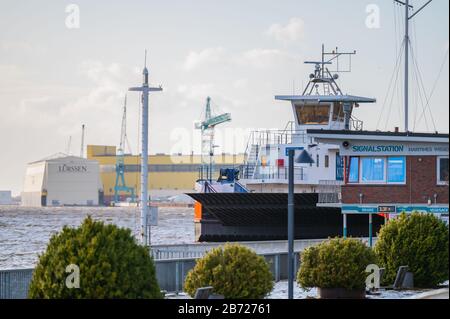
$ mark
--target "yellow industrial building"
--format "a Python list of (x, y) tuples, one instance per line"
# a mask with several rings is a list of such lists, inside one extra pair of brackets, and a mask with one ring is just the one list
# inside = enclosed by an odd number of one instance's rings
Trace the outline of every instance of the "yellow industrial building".
[[(152, 196), (168, 196), (181, 193), (193, 191), (196, 180), (199, 179), (199, 173), (201, 165), (201, 155), (181, 155), (157, 154), (155, 155), (149, 155), (149, 175), (148, 188)], [(91, 145), (87, 145), (87, 159), (99, 161), (101, 180), (103, 185), (104, 199), (106, 203), (110, 202), (114, 196), (114, 189), (116, 181), (116, 146)], [(140, 191), (140, 155), (124, 155), (125, 172), (124, 175), (126, 185), (134, 188), (136, 194), (138, 195)], [(244, 154), (219, 154), (214, 157), (216, 179), (218, 176), (218, 168), (235, 168), (241, 165), (244, 160)], [(122, 195), (121, 200), (128, 196)]]

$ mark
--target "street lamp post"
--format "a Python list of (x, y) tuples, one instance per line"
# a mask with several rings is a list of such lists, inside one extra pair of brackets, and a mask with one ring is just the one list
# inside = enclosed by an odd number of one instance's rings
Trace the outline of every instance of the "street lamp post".
[(295, 149), (289, 149), (288, 154), (288, 299), (293, 299), (294, 277), (294, 159)]
[[(295, 268), (294, 241), (295, 234), (294, 233), (294, 227), (295, 223), (294, 216), (295, 212), (294, 193), (294, 162), (295, 148), (289, 148), (288, 151), (288, 299), (293, 299)], [(299, 157), (295, 161), (295, 163), (302, 164), (306, 164), (315, 163), (311, 157), (306, 150), (302, 150), (302, 152)]]

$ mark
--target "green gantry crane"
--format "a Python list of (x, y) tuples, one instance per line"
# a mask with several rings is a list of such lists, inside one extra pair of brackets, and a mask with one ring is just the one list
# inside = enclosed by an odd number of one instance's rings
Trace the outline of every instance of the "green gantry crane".
[(201, 130), (202, 139), (201, 168), (201, 176), (206, 170), (206, 179), (211, 181), (213, 176), (214, 154), (214, 130), (215, 126), (225, 122), (231, 121), (231, 113), (226, 113), (216, 116), (212, 116), (211, 103), (211, 99), (208, 95), (206, 102), (205, 116), (203, 120), (195, 124), (195, 128)]
[(125, 95), (122, 120), (121, 127), (120, 144), (118, 149), (116, 153), (116, 178), (114, 190), (114, 202), (120, 202), (119, 192), (124, 192), (130, 194), (132, 202), (136, 200), (134, 188), (126, 185), (124, 174), (125, 172), (125, 165), (124, 161), (125, 157), (125, 144), (130, 145), (127, 137), (126, 128), (126, 118), (127, 100), (127, 96)]

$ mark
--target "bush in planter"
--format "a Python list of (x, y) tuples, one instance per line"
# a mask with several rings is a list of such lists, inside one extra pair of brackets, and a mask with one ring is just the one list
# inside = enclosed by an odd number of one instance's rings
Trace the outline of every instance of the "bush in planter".
[(297, 275), (297, 281), (300, 286), (304, 288), (310, 288), (314, 287), (323, 288), (342, 288), (346, 290), (360, 290), (365, 288), (365, 280), (368, 274), (365, 271), (367, 265), (375, 263), (375, 256), (371, 249), (359, 240), (349, 238), (345, 239), (341, 238), (335, 238), (323, 242), (316, 246), (311, 247), (305, 250), (301, 256), (301, 265)]
[(392, 284), (395, 279), (398, 267), (406, 264), (414, 275), (414, 284), (418, 287), (433, 287), (443, 282), (449, 278), (449, 233), (448, 226), (432, 214), (423, 214), (415, 212), (409, 215), (403, 213), (396, 218), (391, 220), (385, 225), (381, 229), (374, 249), (380, 266), (386, 269), (383, 281), (386, 284)]
[[(102, 222), (95, 221), (88, 216), (79, 228), (64, 227), (62, 231), (51, 238), (46, 250), (39, 258), (38, 264), (34, 272), (29, 291), (29, 298), (162, 298), (156, 278), (154, 264), (147, 248), (138, 245), (128, 229), (119, 228), (114, 225), (106, 225)], [(73, 272), (66, 273), (66, 267), (72, 264), (77, 265), (79, 269), (79, 288), (67, 288), (65, 279)]]
[(253, 251), (246, 247), (235, 244), (227, 244), (222, 247), (218, 247), (211, 250), (202, 258), (198, 260), (195, 266), (188, 274), (185, 281), (184, 290), (192, 296), (194, 296), (197, 288), (209, 286), (213, 287), (215, 293), (223, 295), (226, 299), (240, 299), (249, 298), (253, 299), (265, 297), (273, 288), (273, 279), (268, 265), (263, 257), (259, 256)]

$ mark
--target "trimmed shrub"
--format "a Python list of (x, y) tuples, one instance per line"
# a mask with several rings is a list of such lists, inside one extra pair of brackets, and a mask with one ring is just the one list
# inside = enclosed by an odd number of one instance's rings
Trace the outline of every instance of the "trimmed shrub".
[[(137, 244), (129, 229), (120, 228), (114, 225), (106, 225), (102, 222), (95, 221), (88, 216), (78, 228), (70, 228), (65, 226), (61, 232), (52, 236), (46, 250), (40, 257), (29, 288), (29, 298), (90, 298), (163, 298), (156, 280), (154, 264), (147, 248)], [(73, 269), (66, 273), (66, 267), (73, 264), (79, 266), (79, 288), (68, 288), (65, 281), (70, 275), (74, 274)]]
[(222, 247), (218, 247), (211, 250), (202, 258), (198, 260), (195, 266), (187, 275), (185, 282), (184, 290), (193, 297), (197, 289), (201, 287), (212, 286), (215, 293), (223, 295), (226, 299), (241, 299), (248, 298), (255, 299), (265, 297), (273, 288), (273, 279), (268, 265), (264, 258), (258, 255), (253, 251), (246, 247), (235, 244), (227, 244)]
[(371, 249), (359, 240), (348, 238), (335, 238), (323, 242), (318, 245), (307, 248), (301, 255), (301, 265), (297, 275), (297, 282), (303, 288), (310, 288), (314, 287), (323, 288), (343, 288), (349, 290), (365, 288), (365, 280), (368, 274), (365, 271), (367, 265), (375, 263), (375, 256)]
[(415, 212), (409, 215), (403, 213), (396, 218), (391, 220), (381, 228), (374, 250), (377, 256), (379, 265), (386, 268), (383, 283), (388, 284), (393, 284), (399, 266), (407, 265), (409, 269), (414, 275), (414, 283), (416, 287), (434, 287), (443, 282), (449, 278), (449, 230), (447, 225), (442, 221), (432, 214), (423, 214)]

